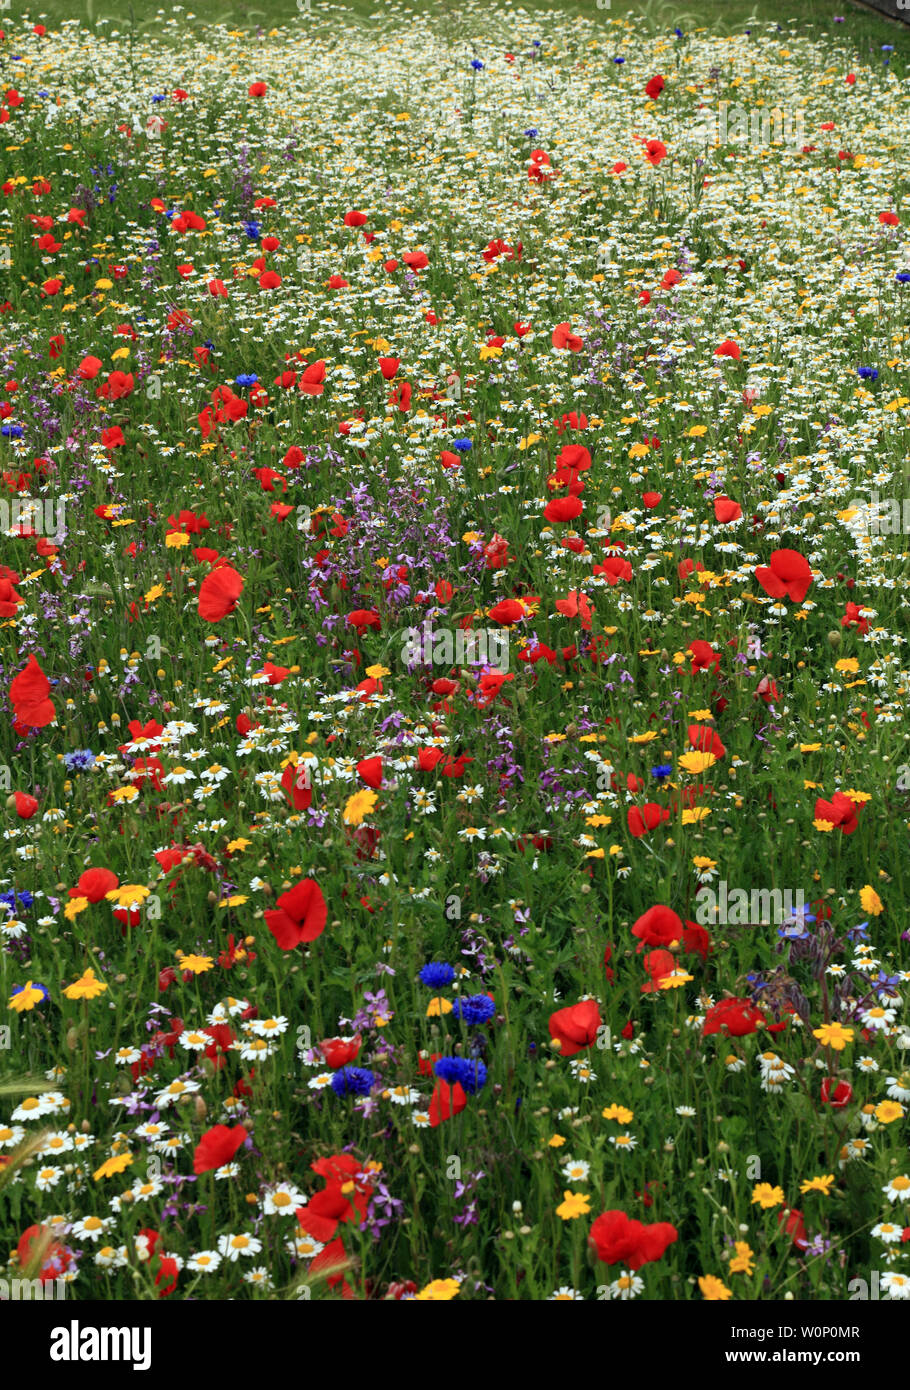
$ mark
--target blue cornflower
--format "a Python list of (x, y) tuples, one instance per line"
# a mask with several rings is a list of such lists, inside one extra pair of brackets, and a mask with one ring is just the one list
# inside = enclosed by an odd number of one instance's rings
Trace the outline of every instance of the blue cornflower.
[(658, 781), (662, 781), (672, 774), (672, 764), (661, 764), (653, 766), (650, 770), (651, 776)]
[(81, 771), (92, 767), (96, 760), (94, 753), (88, 749), (83, 749), (63, 754), (63, 760), (68, 771)]
[(456, 1000), (453, 1006), (453, 1017), (461, 1019), (467, 1024), (473, 1026), (480, 1025), (488, 1021), (495, 1014), (495, 1002), (487, 995), (481, 994)]
[(624, 64), (625, 58), (621, 56), (616, 56), (618, 57), (614, 57), (613, 62), (616, 64)]
[(243, 224), (245, 233), (250, 240), (258, 241), (260, 236), (260, 224), (251, 220)]
[(430, 962), (419, 971), (419, 978), (422, 983), (432, 988), (436, 988), (448, 985), (454, 980), (456, 972), (450, 964), (443, 962)]
[(529, 139), (539, 139), (539, 131), (535, 128), (532, 127), (524, 131), (525, 137)]
[(910, 272), (898, 272), (895, 277), (897, 282), (903, 284), (910, 283)]
[(374, 1073), (368, 1069), (357, 1067), (345, 1067), (338, 1070), (332, 1075), (331, 1088), (337, 1096), (348, 1094), (363, 1096), (367, 1095), (371, 1090), (375, 1080)]
[(24, 908), (30, 908), (34, 900), (32, 894), (27, 890), (23, 890), (19, 892), (11, 890), (0, 894), (0, 903), (8, 907), (11, 912), (16, 912), (17, 900), (19, 905)]
[(249, 373), (245, 373), (237, 376), (234, 384), (241, 387), (249, 387), (257, 383), (259, 378), (257, 374)]
[(681, 38), (684, 36), (682, 31), (678, 27), (674, 29), (674, 33), (676, 37)]
[(166, 100), (166, 94), (154, 94), (151, 99), (153, 103), (160, 103)]
[(443, 1057), (436, 1062), (434, 1070), (437, 1076), (451, 1085), (460, 1084), (466, 1094), (474, 1094), (483, 1087), (487, 1078), (487, 1069), (484, 1063), (478, 1059), (471, 1059), (459, 1057)]
[(471, 66), (476, 72), (484, 69), (484, 63), (480, 60), (475, 58), (471, 60)]
[(538, 39), (534, 40), (532, 46), (538, 49), (542, 45), (542, 41)]
[(22, 426), (14, 424), (13, 425), (5, 424), (0, 429), (0, 433), (5, 437), (17, 439), (21, 438), (24, 432)]
[(877, 369), (863, 366), (857, 369), (857, 374), (860, 379), (873, 381), (877, 380), (879, 374)]
[(458, 451), (463, 453), (472, 449), (472, 441), (466, 438), (454, 440), (454, 448)]

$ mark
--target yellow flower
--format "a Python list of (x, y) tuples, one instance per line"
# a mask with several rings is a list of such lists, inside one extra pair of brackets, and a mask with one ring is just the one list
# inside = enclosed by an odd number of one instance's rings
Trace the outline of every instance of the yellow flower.
[(84, 897), (76, 897), (68, 900), (66, 907), (64, 911), (64, 916), (67, 921), (71, 921), (88, 907), (89, 903), (88, 899)]
[(460, 1284), (455, 1279), (436, 1279), (415, 1295), (413, 1301), (448, 1301), (453, 1299), (459, 1294)]
[(778, 1186), (773, 1186), (768, 1182), (756, 1184), (752, 1194), (751, 1203), (760, 1205), (762, 1209), (767, 1210), (783, 1203), (784, 1199), (784, 1191)]
[(106, 900), (113, 902), (117, 907), (128, 908), (141, 904), (150, 894), (150, 889), (144, 885), (130, 884), (123, 884), (105, 894)]
[(213, 958), (201, 956), (196, 954), (182, 955), (179, 951), (178, 954), (180, 969), (196, 974), (205, 973), (213, 968)]
[(817, 742), (813, 743), (800, 744), (799, 749), (800, 753), (805, 754), (807, 753), (820, 751), (822, 744)]
[(232, 854), (246, 849), (252, 841), (242, 838), (231, 840), (226, 847), (227, 851)]
[(590, 1202), (588, 1196), (583, 1193), (573, 1193), (569, 1191), (564, 1191), (564, 1200), (556, 1209), (556, 1214), (565, 1221), (589, 1214), (590, 1210)]
[(628, 458), (635, 459), (646, 457), (650, 452), (650, 445), (636, 441), (628, 450)]
[(685, 432), (688, 437), (695, 438), (702, 438), (707, 432), (707, 426), (703, 425), (692, 425), (689, 430)]
[(552, 1136), (548, 1142), (548, 1146), (556, 1148), (563, 1146), (566, 1142), (563, 1136), (557, 1134)]
[(66, 997), (71, 1000), (82, 999), (92, 1000), (107, 990), (108, 986), (103, 982), (97, 979), (93, 970), (90, 966), (84, 971), (83, 975), (72, 984), (66, 987), (63, 992)]
[(811, 1178), (802, 1182), (800, 1186), (800, 1191), (802, 1195), (812, 1191), (817, 1191), (826, 1196), (830, 1194), (830, 1189), (835, 1180), (833, 1174), (829, 1174)]
[(8, 1000), (8, 1007), (18, 1013), (31, 1010), (44, 999), (45, 995), (41, 988), (37, 988), (30, 979)]
[(615, 1120), (622, 1124), (628, 1124), (634, 1117), (634, 1112), (626, 1107), (614, 1103), (602, 1111), (602, 1117), (609, 1120)]
[(725, 1301), (732, 1298), (732, 1291), (724, 1285), (720, 1279), (711, 1275), (700, 1276), (698, 1281), (699, 1287), (706, 1301)]
[(839, 1051), (844, 1049), (848, 1043), (852, 1042), (854, 1035), (854, 1029), (846, 1028), (839, 1022), (833, 1022), (813, 1031), (813, 1035), (822, 1045), (830, 1047), (834, 1050)]
[(97, 1182), (105, 1178), (121, 1173), (133, 1163), (133, 1156), (129, 1151), (107, 1159), (93, 1174), (94, 1181)]
[(718, 761), (714, 753), (702, 751), (692, 751), (681, 756), (678, 760), (679, 766), (688, 772), (697, 775), (712, 767)]
[(453, 1009), (453, 1005), (451, 1001), (441, 996), (437, 996), (430, 1000), (426, 1010), (426, 1017), (437, 1017), (451, 1013)]
[(735, 1256), (730, 1260), (729, 1268), (731, 1273), (742, 1273), (750, 1276), (754, 1271), (754, 1254), (746, 1241), (736, 1241), (735, 1246)]
[(839, 672), (850, 673), (856, 673), (859, 669), (859, 663), (857, 659), (852, 657), (848, 658), (842, 658), (835, 663), (835, 670)]
[(880, 897), (870, 885), (865, 885), (860, 892), (860, 900), (862, 908), (864, 912), (874, 916), (881, 915), (884, 909)]
[(874, 1113), (875, 1119), (882, 1124), (889, 1124), (903, 1116), (905, 1112), (904, 1107), (895, 1101), (887, 1100), (876, 1106)]
[(166, 548), (183, 548), (190, 544), (190, 536), (184, 532), (175, 531), (167, 533), (165, 540)]
[(366, 817), (372, 813), (376, 805), (378, 798), (377, 793), (368, 789), (362, 789), (348, 798), (343, 814), (344, 823), (351, 825), (360, 825)]

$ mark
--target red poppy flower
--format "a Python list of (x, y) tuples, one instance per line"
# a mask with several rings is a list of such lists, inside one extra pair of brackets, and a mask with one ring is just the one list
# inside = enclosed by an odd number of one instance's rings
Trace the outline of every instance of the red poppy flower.
[(467, 1096), (459, 1082), (451, 1084), (438, 1077), (433, 1093), (428, 1110), (431, 1127), (436, 1127), (441, 1123), (464, 1110), (467, 1105)]
[(691, 747), (698, 751), (711, 753), (717, 758), (723, 758), (726, 753), (725, 747), (715, 731), (711, 726), (694, 724), (689, 724), (687, 731), (687, 736)]
[(382, 783), (383, 769), (381, 755), (358, 762), (357, 767), (357, 773), (367, 786), (375, 790), (380, 790)]
[(298, 389), (302, 392), (309, 395), (323, 395), (326, 370), (326, 363), (321, 358), (304, 369), (298, 381)]
[(716, 520), (721, 524), (725, 524), (742, 519), (742, 508), (738, 503), (723, 495), (714, 498), (714, 511)]
[(248, 95), (252, 98), (259, 98), (264, 97), (267, 91), (267, 84), (260, 81), (251, 84), (248, 89)]
[(775, 599), (787, 595), (793, 602), (802, 603), (812, 582), (811, 569), (807, 560), (800, 552), (790, 549), (781, 549), (773, 552), (770, 557), (768, 567), (758, 566), (755, 571), (755, 578), (768, 595)]
[(844, 1109), (853, 1096), (852, 1086), (847, 1082), (825, 1077), (821, 1084), (821, 1100), (823, 1104), (828, 1104), (834, 1109)]
[(646, 158), (651, 165), (656, 167), (667, 155), (667, 150), (665, 145), (660, 140), (652, 139), (647, 142), (645, 148)]
[(714, 349), (714, 355), (726, 357), (739, 360), (741, 356), (741, 351), (739, 346), (733, 339), (725, 339)]
[(629, 1218), (622, 1210), (609, 1210), (598, 1217), (592, 1225), (589, 1240), (599, 1259), (608, 1264), (621, 1264), (634, 1272), (646, 1263), (660, 1260), (669, 1245), (677, 1240), (678, 1233), (675, 1227), (668, 1223), (645, 1224)]
[(678, 915), (666, 906), (656, 905), (640, 916), (631, 929), (632, 933), (639, 941), (639, 952), (644, 946), (664, 948), (682, 939), (684, 934), (683, 922)]
[(107, 868), (89, 868), (82, 873), (75, 887), (69, 890), (69, 897), (84, 897), (91, 903), (97, 903), (103, 900), (107, 894), (119, 886), (119, 877)]
[(722, 1033), (734, 1037), (750, 1035), (765, 1021), (763, 1013), (747, 998), (727, 998), (710, 1007), (706, 1014), (703, 1029), (704, 1036)]
[(670, 819), (670, 810), (655, 803), (647, 803), (641, 808), (629, 806), (627, 814), (627, 822), (628, 828), (633, 837), (638, 838)]
[(583, 346), (583, 339), (572, 333), (569, 322), (562, 322), (554, 328), (551, 337), (552, 346), (557, 349), (578, 352)]
[(229, 563), (215, 567), (202, 581), (198, 595), (198, 614), (208, 622), (218, 622), (233, 611), (244, 587), (243, 578)]
[(570, 1057), (592, 1045), (596, 1038), (601, 1022), (599, 1007), (596, 1000), (588, 999), (555, 1012), (549, 1017), (549, 1036), (560, 1041), (560, 1056)]
[(848, 796), (836, 791), (830, 801), (820, 798), (816, 800), (814, 818), (840, 828), (845, 835), (853, 834), (858, 827), (858, 814), (862, 807), (856, 805)]
[(281, 786), (290, 804), (296, 812), (307, 809), (312, 801), (312, 788), (309, 775), (309, 765), (305, 760), (295, 765), (290, 763), (285, 767), (281, 780)]
[(37, 810), (39, 804), (37, 799), (32, 795), (19, 791), (15, 791), (14, 796), (16, 813), (20, 819), (27, 820), (31, 818)]
[(264, 914), (267, 925), (281, 950), (291, 950), (301, 944), (315, 940), (324, 930), (327, 920), (327, 906), (321, 889), (315, 880), (307, 877), (277, 899), (276, 909), (268, 910)]
[(356, 1059), (359, 1054), (362, 1043), (362, 1035), (358, 1033), (350, 1038), (334, 1038), (324, 1040), (317, 1046), (329, 1068), (336, 1069), (348, 1065)]
[(663, 76), (658, 74), (651, 78), (645, 86), (646, 95), (652, 100), (656, 100), (664, 89), (665, 83)]
[(661, 987), (661, 980), (675, 970), (676, 964), (674, 956), (667, 950), (659, 949), (648, 952), (643, 958), (643, 964), (650, 978), (647, 982), (641, 985), (640, 991), (644, 993), (658, 992)]
[(49, 697), (50, 683), (34, 655), (30, 655), (24, 669), (15, 676), (10, 685), (9, 695), (17, 724), (33, 728), (42, 728), (56, 719), (55, 707)]
[(507, 599), (500, 602), (490, 609), (489, 616), (492, 620), (507, 626), (517, 623), (525, 616), (525, 607), (516, 599)]
[(247, 1131), (242, 1124), (231, 1127), (219, 1124), (209, 1129), (201, 1138), (194, 1151), (193, 1168), (194, 1173), (199, 1174), (219, 1168), (231, 1161), (247, 1137)]

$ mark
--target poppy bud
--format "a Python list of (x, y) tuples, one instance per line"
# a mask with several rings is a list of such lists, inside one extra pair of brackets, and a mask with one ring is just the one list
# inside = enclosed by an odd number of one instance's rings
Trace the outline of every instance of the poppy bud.
[(201, 1095), (196, 1095), (194, 1101), (194, 1107), (196, 1118), (201, 1120), (204, 1119), (207, 1113), (207, 1107), (206, 1103)]
[(842, 636), (840, 632), (836, 630), (833, 630), (828, 633), (828, 640), (830, 645), (835, 649), (839, 648), (842, 642)]

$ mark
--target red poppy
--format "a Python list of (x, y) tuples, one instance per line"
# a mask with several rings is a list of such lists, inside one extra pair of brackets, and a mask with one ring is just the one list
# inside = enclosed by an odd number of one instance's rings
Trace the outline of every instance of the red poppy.
[(309, 766), (305, 760), (295, 765), (290, 763), (285, 767), (281, 780), (281, 786), (290, 804), (296, 812), (307, 809), (310, 805), (312, 800), (312, 788), (309, 775)]
[(741, 351), (739, 346), (733, 339), (725, 339), (714, 349), (714, 355), (726, 357), (739, 360), (741, 356)]
[(219, 1124), (209, 1129), (201, 1138), (194, 1151), (193, 1168), (194, 1173), (199, 1174), (219, 1168), (231, 1161), (247, 1137), (247, 1131), (243, 1125), (237, 1125), (233, 1127)]
[(489, 610), (489, 617), (494, 621), (507, 626), (517, 623), (525, 616), (526, 609), (517, 599), (505, 599)]
[(208, 622), (218, 622), (233, 611), (244, 587), (243, 578), (229, 563), (215, 567), (202, 581), (198, 595), (198, 614)]
[(714, 499), (714, 511), (716, 520), (721, 524), (725, 524), (742, 519), (742, 508), (738, 503), (726, 496), (720, 495)]
[(689, 724), (687, 731), (687, 736), (691, 747), (698, 751), (711, 753), (717, 758), (723, 758), (726, 753), (725, 747), (716, 732), (711, 726), (694, 724)]
[(655, 803), (647, 803), (641, 808), (629, 806), (627, 814), (627, 822), (628, 828), (633, 837), (638, 838), (670, 819), (670, 810)]
[(276, 909), (268, 910), (264, 914), (267, 925), (281, 950), (291, 950), (301, 944), (315, 940), (324, 930), (327, 920), (327, 906), (321, 889), (315, 880), (307, 877), (277, 899)]
[(350, 1038), (334, 1038), (324, 1040), (317, 1046), (329, 1068), (335, 1069), (348, 1065), (356, 1059), (359, 1054), (362, 1043), (362, 1035), (358, 1033)]
[(599, 1260), (609, 1264), (620, 1264), (634, 1272), (646, 1263), (660, 1260), (669, 1245), (677, 1240), (678, 1233), (675, 1227), (668, 1223), (645, 1224), (630, 1218), (620, 1210), (609, 1210), (598, 1217), (592, 1225), (589, 1240)]
[(267, 91), (267, 84), (260, 81), (250, 84), (248, 91), (248, 95), (252, 98), (259, 98), (264, 97)]
[(678, 915), (666, 906), (656, 905), (640, 916), (631, 929), (632, 933), (639, 941), (639, 953), (644, 946), (664, 948), (683, 938), (684, 932), (683, 922)]
[(544, 509), (544, 516), (550, 523), (565, 523), (575, 519), (583, 512), (583, 504), (578, 496), (569, 496), (551, 500)]
[(89, 868), (82, 873), (75, 887), (69, 890), (69, 896), (74, 898), (79, 897), (87, 898), (90, 903), (97, 903), (103, 900), (107, 894), (119, 886), (119, 877), (107, 868)]
[(343, 221), (345, 226), (350, 227), (359, 227), (365, 224), (367, 220), (367, 215), (361, 211), (355, 210), (350, 210), (345, 215)]
[(836, 828), (840, 828), (845, 835), (853, 834), (858, 827), (858, 814), (862, 807), (856, 805), (848, 796), (836, 791), (830, 801), (820, 798), (816, 800), (814, 818), (830, 824)]
[(583, 346), (583, 340), (572, 333), (569, 322), (563, 322), (555, 326), (551, 336), (552, 346), (557, 349), (578, 352)]
[(31, 818), (37, 810), (39, 804), (37, 799), (32, 795), (19, 791), (15, 791), (14, 797), (16, 812), (20, 819), (27, 820)]
[(722, 1033), (734, 1037), (750, 1035), (765, 1021), (763, 1013), (747, 998), (727, 998), (710, 1007), (706, 1013), (703, 1029), (704, 1036)]
[(10, 685), (9, 696), (13, 708), (16, 723), (31, 728), (42, 728), (56, 719), (56, 710), (49, 697), (50, 683), (34, 655), (30, 655), (24, 669), (15, 676)]
[(555, 1012), (549, 1018), (549, 1028), (550, 1038), (560, 1041), (560, 1056), (570, 1057), (592, 1045), (596, 1038), (601, 1022), (599, 1007), (596, 1000), (588, 999)]
[(768, 567), (758, 566), (755, 571), (755, 578), (768, 595), (775, 599), (787, 595), (793, 602), (802, 603), (812, 582), (811, 569), (807, 560), (800, 552), (790, 549), (779, 549), (771, 554)]
[(440, 1077), (436, 1083), (429, 1107), (429, 1117), (431, 1126), (436, 1127), (449, 1118), (465, 1109), (467, 1105), (467, 1097), (460, 1083), (456, 1082), (451, 1085)]
[(326, 363), (321, 358), (304, 369), (300, 376), (298, 383), (298, 389), (302, 392), (309, 395), (323, 395), (326, 370)]
[(825, 1078), (821, 1084), (821, 1100), (823, 1104), (828, 1104), (834, 1109), (844, 1109), (851, 1099), (853, 1094), (852, 1086), (846, 1081), (838, 1081), (832, 1078)]
[[(18, 1271), (41, 1281), (42, 1285), (61, 1276), (72, 1261), (72, 1254), (54, 1238), (52, 1226), (34, 1224), (24, 1230), (17, 1243)], [(35, 1270), (31, 1266), (40, 1261), (39, 1269)]]
[(676, 967), (676, 960), (668, 950), (659, 949), (648, 952), (643, 958), (643, 964), (650, 978), (647, 982), (641, 985), (640, 990), (645, 993), (658, 992), (661, 987), (661, 979), (673, 973)]
[(380, 790), (382, 783), (383, 770), (381, 755), (358, 762), (357, 767), (357, 773), (367, 786), (375, 790)]
[(665, 83), (663, 76), (658, 74), (651, 78), (645, 86), (646, 95), (652, 100), (656, 100), (664, 89)]
[(646, 158), (651, 165), (656, 167), (667, 155), (667, 150), (665, 145), (660, 140), (652, 139), (647, 142), (645, 148)]

